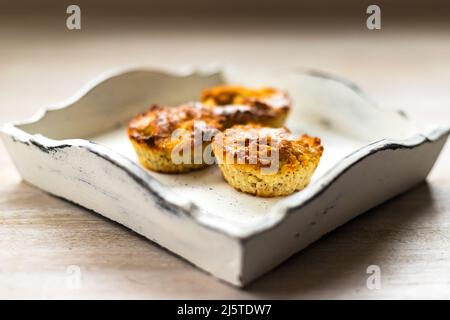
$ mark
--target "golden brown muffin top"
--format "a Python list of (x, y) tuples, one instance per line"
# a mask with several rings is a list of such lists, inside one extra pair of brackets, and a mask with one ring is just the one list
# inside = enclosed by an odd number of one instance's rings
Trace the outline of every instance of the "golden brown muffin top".
[(134, 117), (128, 127), (128, 134), (130, 138), (141, 143), (145, 143), (150, 147), (162, 147), (167, 146), (167, 143), (175, 143), (177, 139), (171, 138), (173, 133), (179, 128), (189, 133), (192, 138), (194, 134), (194, 129), (202, 130), (203, 134), (213, 136), (218, 130), (222, 129), (222, 123), (223, 119), (220, 116), (214, 115), (211, 109), (205, 108), (203, 104), (191, 102), (175, 107), (171, 107), (155, 105), (145, 112)]
[(323, 147), (319, 138), (309, 136), (305, 134), (296, 138), (287, 128), (270, 128), (252, 124), (248, 125), (238, 125), (217, 134), (213, 141), (215, 152), (222, 149), (222, 154), (216, 154), (224, 163), (248, 164), (263, 167), (271, 165), (276, 157), (280, 164), (289, 168), (291, 165), (293, 170), (296, 166), (304, 164), (305, 161), (318, 161), (322, 155)]
[(259, 89), (248, 88), (243, 86), (231, 85), (225, 85), (209, 88), (202, 91), (201, 100), (205, 105), (214, 106), (221, 106), (234, 105), (259, 107), (265, 109), (273, 108), (275, 109), (290, 108), (291, 102), (287, 93), (277, 89), (268, 87), (264, 87)]

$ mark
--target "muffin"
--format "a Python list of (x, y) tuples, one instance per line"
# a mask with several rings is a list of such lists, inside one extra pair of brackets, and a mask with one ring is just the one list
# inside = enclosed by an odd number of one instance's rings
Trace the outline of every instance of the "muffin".
[(203, 168), (214, 163), (214, 158), (210, 149), (210, 145), (212, 138), (219, 130), (223, 129), (223, 117), (213, 114), (212, 110), (204, 107), (201, 103), (188, 103), (177, 107), (169, 107), (154, 105), (146, 112), (138, 115), (131, 120), (128, 127), (128, 136), (134, 147), (140, 163), (145, 167), (154, 171), (168, 173), (180, 173)]
[(217, 134), (213, 139), (212, 148), (223, 176), (226, 181), (237, 190), (262, 197), (271, 197), (288, 195), (304, 188), (308, 185), (315, 170), (319, 163), (323, 150), (320, 139), (306, 135), (295, 138), (287, 128), (270, 128), (257, 125), (238, 125)]
[(224, 85), (206, 89), (202, 92), (201, 101), (206, 105), (211, 107), (216, 115), (223, 116), (225, 119), (224, 127), (228, 128), (238, 124), (246, 124), (253, 123), (271, 127), (279, 127), (283, 126), (291, 106), (291, 102), (289, 96), (285, 92), (272, 88), (267, 87), (258, 89), (254, 89), (241, 86)]

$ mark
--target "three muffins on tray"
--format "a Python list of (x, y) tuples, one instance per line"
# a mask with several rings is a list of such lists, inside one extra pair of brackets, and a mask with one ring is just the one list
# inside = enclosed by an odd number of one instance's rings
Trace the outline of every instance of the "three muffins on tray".
[(203, 90), (200, 102), (189, 102), (176, 107), (153, 106), (146, 112), (133, 117), (128, 127), (128, 135), (134, 147), (141, 164), (150, 170), (167, 173), (181, 173), (204, 168), (217, 162), (225, 180), (237, 190), (258, 196), (269, 197), (288, 195), (307, 186), (320, 160), (323, 150), (320, 139), (304, 135), (296, 137), (283, 125), (291, 107), (290, 97), (284, 92), (273, 88), (254, 89), (238, 86), (219, 86)]

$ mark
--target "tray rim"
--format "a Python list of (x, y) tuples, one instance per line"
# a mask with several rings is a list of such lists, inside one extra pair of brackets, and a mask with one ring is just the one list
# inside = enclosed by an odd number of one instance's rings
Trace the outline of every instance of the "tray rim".
[[(116, 166), (125, 172), (142, 187), (163, 201), (167, 209), (176, 214), (183, 214), (202, 226), (243, 242), (272, 229), (283, 222), (289, 214), (300, 209), (324, 192), (340, 177), (361, 161), (381, 151), (400, 149), (412, 149), (424, 144), (442, 139), (450, 134), (450, 127), (435, 127), (427, 133), (419, 133), (409, 138), (400, 140), (390, 139), (382, 139), (366, 145), (352, 152), (335, 164), (305, 190), (282, 200), (270, 210), (271, 219), (254, 227), (251, 231), (244, 232), (238, 235), (232, 233), (228, 230), (209, 224), (199, 218), (203, 210), (188, 198), (180, 195), (174, 196), (171, 188), (167, 186), (149, 174), (135, 162), (107, 147), (85, 139), (67, 139), (59, 140), (48, 138), (39, 134), (31, 134), (17, 127), (23, 125), (39, 122), (49, 113), (70, 107), (102, 83), (116, 77), (135, 72), (148, 72), (179, 77), (188, 77), (194, 75), (210, 75), (223, 72), (224, 67), (204, 68), (188, 67), (174, 70), (166, 68), (162, 69), (132, 66), (119, 68), (103, 73), (89, 81), (73, 95), (59, 103), (41, 109), (27, 120), (5, 123), (0, 130), (15, 141), (34, 146), (47, 153), (69, 147), (83, 148)], [(363, 98), (380, 111), (395, 112), (379, 108), (359, 86), (344, 78), (322, 71), (311, 69), (300, 69), (288, 69), (289, 72), (304, 74), (339, 82)], [(403, 115), (404, 111), (396, 111)]]

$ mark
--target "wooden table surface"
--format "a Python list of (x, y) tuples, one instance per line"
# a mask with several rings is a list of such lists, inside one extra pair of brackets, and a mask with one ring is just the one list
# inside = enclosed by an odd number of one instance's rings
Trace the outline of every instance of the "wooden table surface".
[[(3, 145), (0, 142), (0, 298), (310, 298), (450, 298), (450, 149), (447, 145), (429, 177), (427, 182), (357, 218), (315, 243), (245, 289), (236, 289), (213, 278), (153, 243), (119, 225), (74, 205), (47, 194), (21, 181)], [(368, 31), (363, 28), (314, 30), (295, 27), (274, 28), (246, 27), (239, 29), (190, 27), (178, 28), (173, 26), (149, 27), (123, 25), (112, 28), (99, 24), (84, 25), (80, 32), (68, 32), (61, 21), (44, 24), (40, 21), (29, 19), (21, 21), (2, 21), (0, 27), (0, 122), (28, 117), (41, 107), (63, 100), (100, 72), (124, 65), (136, 64), (165, 67), (222, 62), (256, 67), (262, 65), (277, 66), (312, 67), (330, 71), (354, 80), (386, 108), (406, 110), (412, 119), (450, 125), (450, 34), (448, 29), (420, 29), (386, 26), (379, 32)], [(366, 286), (368, 265), (378, 265), (381, 270), (381, 290), (369, 290)], [(80, 287), (69, 286), (71, 265), (80, 271)]]

